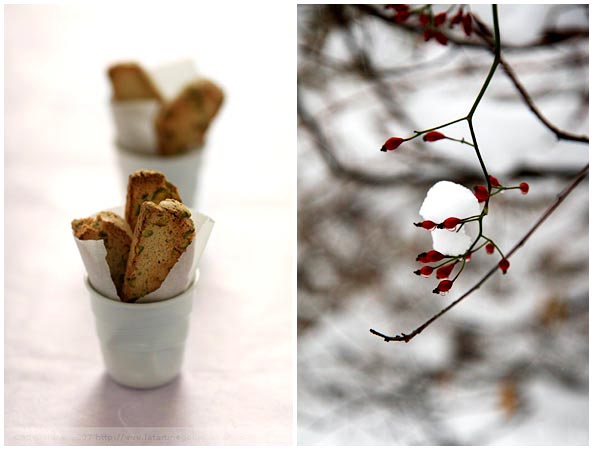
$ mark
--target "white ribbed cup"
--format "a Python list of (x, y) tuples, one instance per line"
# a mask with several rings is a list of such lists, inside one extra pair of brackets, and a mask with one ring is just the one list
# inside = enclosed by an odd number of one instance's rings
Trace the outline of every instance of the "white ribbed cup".
[(86, 278), (85, 283), (90, 294), (92, 310), (95, 318), (96, 329), (107, 372), (116, 382), (129, 387), (145, 389), (158, 387), (169, 382), (180, 373), (185, 345), (188, 334), (195, 288), (199, 277), (199, 269), (194, 281), (186, 291), (171, 299), (150, 303), (125, 303), (107, 298), (96, 291)]

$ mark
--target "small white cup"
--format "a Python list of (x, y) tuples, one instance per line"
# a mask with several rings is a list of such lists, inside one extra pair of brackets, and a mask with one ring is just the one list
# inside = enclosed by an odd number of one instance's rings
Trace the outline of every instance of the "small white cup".
[(127, 188), (129, 174), (140, 169), (158, 170), (164, 173), (169, 181), (177, 186), (185, 204), (194, 207), (198, 206), (198, 186), (203, 157), (204, 148), (195, 148), (179, 154), (171, 155), (158, 154), (156, 132), (154, 126), (155, 119), (161, 106), (159, 102), (148, 100), (124, 101), (119, 102), (111, 100), (110, 107), (115, 128), (115, 144), (117, 152), (117, 161), (120, 171), (124, 193)]
[(95, 318), (96, 329), (107, 372), (118, 383), (129, 387), (142, 389), (153, 388), (163, 385), (174, 379), (180, 372), (186, 340), (188, 335), (192, 307), (195, 289), (199, 276), (199, 269), (194, 281), (187, 290), (173, 298), (152, 303), (126, 303), (110, 299), (97, 292), (86, 278), (85, 283), (90, 294), (92, 310)]

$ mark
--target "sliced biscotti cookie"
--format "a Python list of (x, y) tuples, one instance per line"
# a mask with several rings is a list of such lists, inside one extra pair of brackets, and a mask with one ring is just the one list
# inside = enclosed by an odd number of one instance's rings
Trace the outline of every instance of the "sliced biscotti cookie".
[(222, 90), (214, 83), (206, 79), (198, 79), (185, 87), (177, 97), (170, 102), (165, 104), (158, 115), (155, 122), (159, 152), (163, 154), (174, 154), (184, 152), (192, 148), (200, 148), (203, 144), (206, 131), (222, 104), (224, 95)]
[(133, 302), (159, 288), (169, 273), (195, 237), (195, 228), (191, 216), (191, 212), (183, 204), (176, 200), (170, 199), (162, 201), (158, 205), (150, 201), (142, 203), (139, 218), (135, 229), (131, 248), (126, 270), (121, 300), (127, 302)]
[(73, 233), (76, 238), (82, 240), (97, 240), (102, 239), (101, 233), (101, 229), (100, 224), (97, 217), (87, 217), (89, 218), (77, 219), (73, 220), (71, 223)]
[(151, 201), (157, 204), (166, 199), (174, 199), (182, 202), (177, 187), (168, 181), (163, 173), (152, 170), (140, 170), (130, 174), (128, 181), (127, 194), (125, 212), (125, 218), (131, 229), (134, 230), (140, 213), (142, 202)]
[(128, 257), (132, 240), (132, 233), (130, 228), (124, 219), (115, 213), (108, 211), (102, 211), (94, 217), (79, 219), (72, 221), (72, 227), (75, 237), (82, 240), (103, 240), (106, 251), (106, 259), (110, 272), (111, 278), (116, 288), (117, 293), (121, 298), (121, 294)]
[(108, 76), (111, 82), (113, 93), (113, 98), (118, 101), (137, 100), (156, 100), (162, 103), (163, 99), (162, 96), (149, 76), (138, 64), (130, 62), (131, 63), (123, 63), (114, 65), (108, 68)]

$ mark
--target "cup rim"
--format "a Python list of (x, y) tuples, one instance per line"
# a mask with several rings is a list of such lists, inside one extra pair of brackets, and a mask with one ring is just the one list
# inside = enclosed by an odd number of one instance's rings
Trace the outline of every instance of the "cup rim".
[(189, 156), (195, 156), (199, 164), (204, 157), (203, 155), (206, 145), (206, 143), (199, 147), (193, 147), (180, 153), (170, 154), (162, 154), (155, 148), (149, 150), (147, 149), (136, 147), (128, 147), (119, 142), (116, 137), (113, 141), (115, 148), (126, 155), (135, 156), (145, 156), (151, 159), (157, 160), (158, 159), (171, 159), (186, 156), (188, 160), (191, 159)]
[(156, 301), (148, 303), (128, 303), (116, 300), (106, 297), (95, 289), (91, 283), (88, 275), (84, 275), (84, 281), (87, 288), (94, 293), (96, 300), (108, 306), (131, 310), (135, 309), (150, 310), (154, 310), (168, 308), (180, 302), (184, 301), (184, 295), (193, 288), (199, 279), (200, 275), (200, 271), (198, 268), (194, 277), (189, 285), (185, 290), (174, 297), (164, 300)]

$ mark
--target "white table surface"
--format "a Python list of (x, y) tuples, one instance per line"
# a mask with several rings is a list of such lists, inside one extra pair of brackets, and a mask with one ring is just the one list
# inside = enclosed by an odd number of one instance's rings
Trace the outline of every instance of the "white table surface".
[[(295, 68), (293, 7), (276, 7), (274, 20), (259, 6), (210, 2), (208, 9), (129, 7), (96, 8), (44, 6), (7, 6), (5, 12), (5, 440), (9, 444), (99, 444), (103, 443), (154, 444), (290, 444), (292, 431), (292, 347), (291, 288), (294, 233), (293, 192), (296, 173), (294, 105)], [(201, 178), (199, 209), (217, 221), (200, 267), (201, 273), (182, 375), (171, 384), (155, 390), (139, 391), (118, 386), (104, 372), (88, 297), (83, 281), (84, 270), (70, 231), (70, 221), (125, 201), (113, 143), (113, 129), (107, 107), (110, 94), (105, 75), (105, 66), (114, 61), (133, 58), (149, 66), (187, 56), (194, 59), (199, 70), (222, 85), (228, 97), (223, 109), (210, 131)]]

